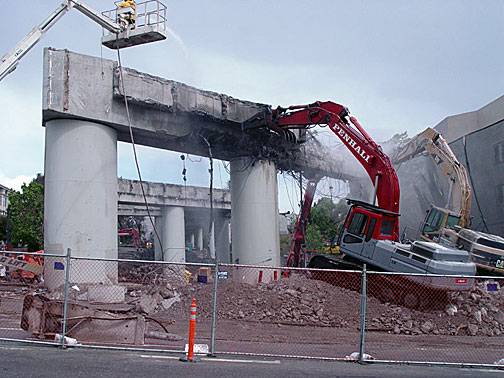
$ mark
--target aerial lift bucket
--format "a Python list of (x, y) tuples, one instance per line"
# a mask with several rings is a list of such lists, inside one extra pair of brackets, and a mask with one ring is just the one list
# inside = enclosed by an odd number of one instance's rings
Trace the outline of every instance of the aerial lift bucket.
[[(167, 39), (166, 15), (167, 9), (165, 5), (157, 0), (149, 0), (136, 4), (136, 20), (134, 25), (130, 25), (127, 29), (117, 34), (109, 32), (105, 30), (102, 39), (102, 44), (111, 49), (119, 49), (162, 40)], [(116, 8), (102, 13), (105, 17), (109, 18), (112, 22), (120, 23), (120, 18), (126, 13), (134, 11), (130, 8), (119, 8), (117, 5), (121, 2), (116, 0)]]

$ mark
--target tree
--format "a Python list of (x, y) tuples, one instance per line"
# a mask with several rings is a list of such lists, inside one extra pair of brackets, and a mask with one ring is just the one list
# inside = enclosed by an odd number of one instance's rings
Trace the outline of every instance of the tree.
[(7, 217), (3, 215), (0, 215), (0, 241), (5, 240), (7, 237)]
[(43, 248), (43, 221), (44, 217), (43, 213), (44, 205), (44, 186), (35, 180), (29, 184), (23, 184), (20, 191), (12, 191), (9, 195), (9, 204), (7, 217), (10, 231), (11, 244), (18, 245), (27, 246), (30, 251), (35, 251)]
[(308, 250), (312, 250), (321, 251), (324, 246), (324, 238), (318, 226), (314, 224), (308, 224), (306, 229), (305, 242), (306, 247)]
[(320, 237), (321, 243), (333, 242), (336, 238), (341, 230), (341, 226), (346, 216), (348, 210), (348, 206), (344, 200), (340, 200), (336, 205), (330, 198), (321, 198), (312, 208), (306, 237), (307, 241), (316, 242), (316, 239)]

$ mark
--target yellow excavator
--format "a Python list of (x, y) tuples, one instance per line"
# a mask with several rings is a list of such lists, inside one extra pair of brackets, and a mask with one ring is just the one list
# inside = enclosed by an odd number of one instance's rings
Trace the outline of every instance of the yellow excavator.
[(450, 186), (446, 208), (431, 205), (420, 228), (420, 236), (422, 240), (442, 242), (454, 245), (471, 253), (473, 260), (476, 264), (479, 271), (495, 273), (504, 274), (504, 238), (498, 236), (476, 231), (470, 229), (471, 191), (470, 181), (466, 169), (458, 160), (442, 135), (432, 128), (428, 128), (397, 149), (392, 156), (392, 161), (395, 166), (426, 152), (433, 160), (442, 173), (448, 178)]

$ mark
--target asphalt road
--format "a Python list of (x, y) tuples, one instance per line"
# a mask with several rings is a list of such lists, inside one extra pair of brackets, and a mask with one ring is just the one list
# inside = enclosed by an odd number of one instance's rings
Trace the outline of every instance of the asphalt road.
[(60, 350), (54, 347), (38, 346), (31, 346), (9, 343), (0, 343), (0, 377), (19, 378), (55, 378), (62, 377), (83, 378), (100, 377), (104, 378), (121, 377), (163, 377), (167, 376), (182, 377), (325, 377), (429, 377), (457, 378), (470, 377), (493, 377), (502, 376), (503, 371), (484, 369), (449, 367), (435, 367), (392, 365), (361, 365), (345, 362), (328, 362), (312, 360), (269, 360), (231, 359), (223, 356), (194, 363), (180, 362), (177, 356), (120, 351), (110, 351), (91, 349), (76, 349)]

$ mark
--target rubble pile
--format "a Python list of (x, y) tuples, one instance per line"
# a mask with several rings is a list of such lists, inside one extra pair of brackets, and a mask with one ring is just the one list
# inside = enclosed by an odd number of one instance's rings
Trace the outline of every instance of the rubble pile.
[[(253, 285), (235, 282), (231, 279), (219, 281), (218, 290), (218, 319), (269, 323), (289, 325), (303, 325), (333, 327), (357, 330), (359, 326), (359, 306), (360, 296), (358, 292), (335, 286), (325, 282), (311, 279), (303, 275), (293, 275), (276, 283)], [(373, 297), (368, 297), (367, 327), (372, 331), (411, 335), (431, 334), (438, 335), (501, 336), (504, 332), (504, 314), (501, 303), (503, 299), (501, 291), (487, 292), (485, 282), (479, 282), (472, 291), (449, 293), (449, 303), (444, 310), (431, 310), (419, 311), (389, 303), (384, 303)], [(129, 303), (136, 303), (137, 311), (162, 319), (187, 319), (192, 297), (198, 300), (198, 318), (203, 319), (211, 319), (212, 291), (214, 285), (193, 283), (186, 285), (173, 285), (165, 282), (159, 285), (151, 285), (128, 291), (127, 296)]]
[(121, 281), (128, 282), (132, 282), (145, 284), (152, 283), (158, 283), (162, 276), (163, 270), (161, 265), (149, 264), (119, 263), (119, 277)]
[(336, 287), (325, 282), (307, 279), (304, 275), (292, 275), (289, 279), (285, 279), (279, 282), (255, 287), (245, 284), (235, 284), (230, 281), (219, 287), (219, 318), (228, 319), (241, 319), (255, 321), (263, 321), (284, 324), (325, 326), (338, 327), (349, 327), (354, 328), (358, 327), (358, 317), (360, 294), (343, 288)]
[(454, 292), (449, 294), (449, 302), (444, 311), (424, 312), (415, 311), (398, 306), (388, 305), (386, 310), (378, 315), (368, 319), (368, 326), (372, 329), (381, 329), (398, 334), (419, 335), (417, 334), (487, 336), (499, 336), (504, 334), (504, 319), (503, 302), (504, 296), (501, 290), (489, 293), (486, 289), (486, 282), (478, 282), (471, 291), (463, 292)]

